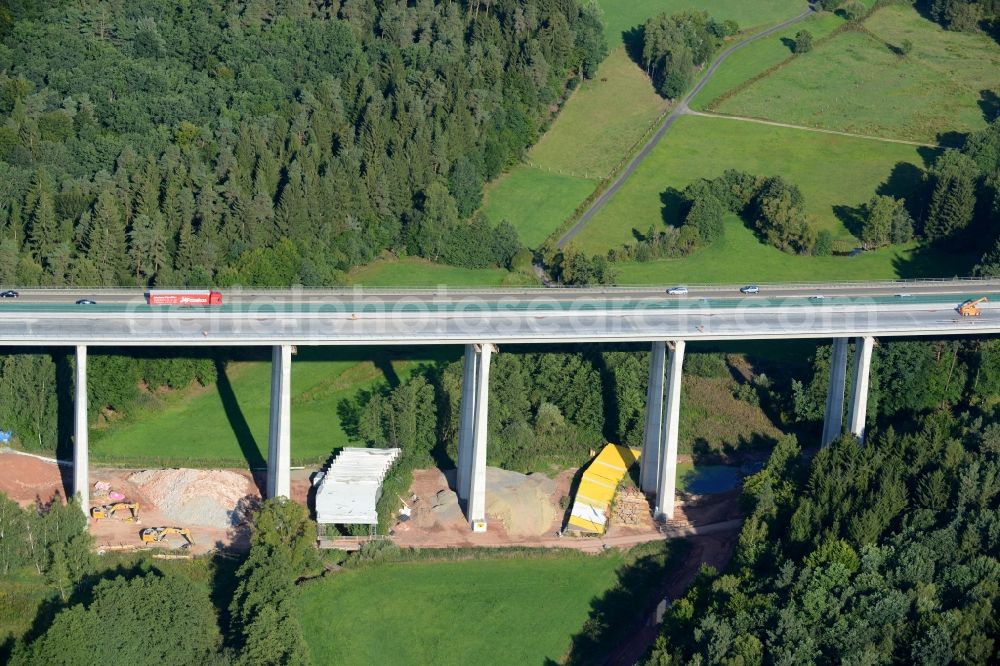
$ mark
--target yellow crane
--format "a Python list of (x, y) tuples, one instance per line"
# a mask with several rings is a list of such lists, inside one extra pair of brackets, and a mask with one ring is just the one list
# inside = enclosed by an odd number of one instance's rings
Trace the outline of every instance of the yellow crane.
[(118, 511), (129, 510), (129, 515), (123, 519), (127, 522), (134, 522), (139, 523), (139, 508), (137, 503), (123, 502), (118, 502), (114, 503), (91, 507), (91, 517), (96, 521), (108, 518), (113, 518)]
[(148, 543), (161, 542), (167, 535), (177, 534), (183, 536), (186, 542), (182, 547), (188, 548), (194, 545), (190, 529), (177, 527), (150, 527), (142, 530), (140, 534), (141, 538), (144, 543)]
[(977, 299), (970, 299), (964, 302), (958, 307), (958, 311), (961, 316), (980, 316), (982, 313), (978, 306), (983, 303), (989, 302), (987, 297), (982, 297)]

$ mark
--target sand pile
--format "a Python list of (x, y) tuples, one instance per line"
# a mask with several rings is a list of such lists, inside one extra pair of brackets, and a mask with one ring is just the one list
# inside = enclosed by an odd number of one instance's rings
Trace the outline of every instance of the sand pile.
[(555, 481), (542, 474), (536, 473), (527, 475), (488, 466), (486, 473), (486, 512), (488, 516), (494, 516), (502, 520), (510, 536), (534, 536), (543, 534), (550, 528), (557, 513), (551, 498), (557, 488)]
[(236, 472), (187, 469), (165, 469), (161, 470), (145, 470), (131, 474), (127, 480), (139, 489), (149, 502), (155, 506), (167, 519), (179, 526), (190, 526), (195, 525), (224, 528), (239, 524), (243, 518), (241, 508), (245, 503), (240, 501), (251, 493), (250, 481)]

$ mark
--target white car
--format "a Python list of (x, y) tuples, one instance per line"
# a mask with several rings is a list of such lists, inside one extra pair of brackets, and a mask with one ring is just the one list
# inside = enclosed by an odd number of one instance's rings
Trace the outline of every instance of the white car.
[(668, 295), (688, 295), (688, 288), (683, 286), (677, 286), (668, 289), (667, 292)]
[(821, 294), (817, 294), (817, 295), (810, 296), (810, 300), (822, 300), (826, 297), (825, 296)]
[(743, 294), (759, 294), (760, 288), (756, 285), (748, 285), (741, 288), (740, 291)]

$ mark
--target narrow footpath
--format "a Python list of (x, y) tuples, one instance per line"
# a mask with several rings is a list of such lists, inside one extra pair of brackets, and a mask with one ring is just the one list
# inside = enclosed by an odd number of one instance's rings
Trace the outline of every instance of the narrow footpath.
[(721, 64), (734, 52), (747, 45), (781, 30), (802, 20), (814, 13), (814, 9), (810, 5), (805, 11), (794, 17), (736, 43), (722, 52), (707, 69), (693, 88), (680, 101), (674, 109), (665, 119), (657, 131), (604, 192), (599, 196), (574, 225), (557, 243), (557, 247), (561, 249), (576, 236), (596, 213), (600, 211), (622, 186), (626, 180), (649, 154), (679, 117), (689, 114), (688, 104), (703, 88), (715, 73)]

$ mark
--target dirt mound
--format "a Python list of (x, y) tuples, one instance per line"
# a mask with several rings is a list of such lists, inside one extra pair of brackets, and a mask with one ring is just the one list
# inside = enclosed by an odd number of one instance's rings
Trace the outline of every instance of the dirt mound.
[(183, 526), (195, 525), (224, 528), (238, 525), (243, 519), (244, 498), (254, 493), (250, 481), (243, 475), (229, 471), (184, 469), (166, 469), (162, 470), (146, 470), (134, 473), (127, 478), (128, 482), (138, 488), (150, 503), (156, 506), (166, 519)]
[(486, 471), (486, 514), (502, 520), (508, 534), (512, 536), (538, 536), (549, 530), (555, 516), (555, 508), (552, 502), (552, 496), (556, 489), (556, 482), (543, 474), (535, 473), (527, 475), (497, 468), (488, 467)]
[(47, 503), (56, 492), (63, 493), (63, 482), (60, 470), (57, 464), (26, 455), (10, 452), (0, 453), (0, 491), (23, 506), (31, 504), (37, 499)]

